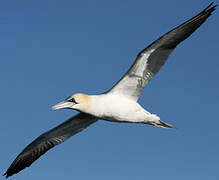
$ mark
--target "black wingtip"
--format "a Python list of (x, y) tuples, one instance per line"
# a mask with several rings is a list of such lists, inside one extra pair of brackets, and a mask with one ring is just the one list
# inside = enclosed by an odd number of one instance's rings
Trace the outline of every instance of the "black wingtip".
[(205, 11), (215, 3), (213, 2), (212, 2), (203, 10)]
[(7, 173), (8, 172), (5, 173), (1, 176), (5, 176), (6, 179), (9, 177)]
[[(216, 9), (217, 5), (214, 5), (213, 7), (212, 5), (214, 4), (214, 2), (212, 2), (203, 10), (203, 12), (207, 12), (207, 13), (210, 13), (213, 12)], [(212, 6), (212, 7), (211, 6)]]
[(11, 165), (3, 175), (3, 177), (4, 175), (6, 179), (11, 176), (17, 172), (13, 173), (15, 172), (11, 171)]
[(6, 172), (1, 176), (5, 176), (6, 179), (10, 176), (10, 174), (9, 176), (7, 172)]

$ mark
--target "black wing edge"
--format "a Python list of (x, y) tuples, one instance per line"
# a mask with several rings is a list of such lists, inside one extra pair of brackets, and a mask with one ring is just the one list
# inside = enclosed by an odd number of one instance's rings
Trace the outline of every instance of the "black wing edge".
[(6, 176), (6, 178), (15, 174), (16, 174), (25, 168), (28, 167), (41, 156), (49, 150), (55, 146), (63, 142), (70, 137), (81, 131), (93, 123), (97, 121), (98, 120), (94, 117), (90, 115), (84, 113), (80, 113), (66, 121), (65, 122), (41, 135), (28, 145), (16, 158), (12, 163), (3, 176)]
[(212, 13), (214, 11), (215, 11), (217, 5), (211, 6), (215, 3), (213, 2), (212, 2), (203, 10), (198, 14), (175, 28), (168, 32), (164, 35), (159, 38), (147, 47), (141, 51), (138, 55), (139, 56), (146, 50), (149, 48), (161, 48), (174, 49), (179, 43), (183, 41), (187, 38), (197, 29), (201, 26)]

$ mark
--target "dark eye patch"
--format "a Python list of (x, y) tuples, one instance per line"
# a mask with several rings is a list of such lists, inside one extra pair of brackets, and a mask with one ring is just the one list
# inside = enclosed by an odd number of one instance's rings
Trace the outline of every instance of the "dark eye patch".
[(77, 104), (77, 103), (74, 98), (67, 99), (68, 102), (72, 102), (76, 104)]

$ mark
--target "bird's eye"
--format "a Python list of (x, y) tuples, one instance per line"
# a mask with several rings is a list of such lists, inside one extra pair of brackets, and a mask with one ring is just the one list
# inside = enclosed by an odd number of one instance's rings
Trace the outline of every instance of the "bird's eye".
[(76, 104), (77, 104), (77, 103), (74, 98), (70, 98), (72, 99), (68, 99), (68, 102), (72, 102)]

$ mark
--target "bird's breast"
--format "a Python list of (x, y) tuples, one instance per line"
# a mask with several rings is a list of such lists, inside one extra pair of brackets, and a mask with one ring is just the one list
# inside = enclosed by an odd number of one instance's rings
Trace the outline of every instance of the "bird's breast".
[(119, 96), (105, 95), (105, 96), (96, 97), (92, 102), (92, 114), (102, 119), (108, 120), (111, 121), (119, 121), (123, 122), (127, 121), (128, 122), (139, 121), (139, 119), (143, 119), (144, 118), (143, 116), (145, 115), (144, 110), (138, 103), (132, 100)]

